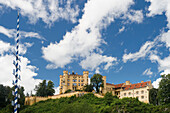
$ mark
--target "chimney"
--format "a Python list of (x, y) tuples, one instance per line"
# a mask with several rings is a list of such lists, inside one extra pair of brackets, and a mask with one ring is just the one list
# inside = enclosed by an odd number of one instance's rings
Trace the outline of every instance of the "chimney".
[(130, 81), (126, 81), (125, 84), (126, 85), (131, 85)]

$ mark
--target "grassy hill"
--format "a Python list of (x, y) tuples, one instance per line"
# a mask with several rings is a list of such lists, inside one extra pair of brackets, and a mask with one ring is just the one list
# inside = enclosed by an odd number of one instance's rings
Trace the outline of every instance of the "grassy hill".
[[(155, 106), (150, 104), (146, 104), (139, 101), (135, 98), (127, 98), (119, 99), (115, 97), (111, 96), (107, 96), (104, 98), (98, 98), (96, 97), (92, 94), (86, 94), (85, 96), (79, 97), (73, 96), (69, 98), (51, 99), (44, 101), (39, 102), (34, 104), (31, 106), (26, 106), (19, 112), (22, 113), (119, 113), (117, 112), (122, 113), (170, 113), (170, 107), (169, 109), (170, 104), (165, 106)], [(0, 113), (8, 113), (9, 111), (9, 106), (7, 106), (7, 107), (1, 110), (0, 109)]]

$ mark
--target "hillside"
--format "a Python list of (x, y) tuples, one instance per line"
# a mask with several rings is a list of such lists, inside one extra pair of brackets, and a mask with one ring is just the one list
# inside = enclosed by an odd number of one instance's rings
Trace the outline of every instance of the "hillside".
[[(45, 101), (41, 101), (32, 105), (33, 106), (27, 106), (20, 111), (20, 113), (118, 113), (116, 112), (125, 113), (160, 113), (165, 112), (163, 113), (168, 113), (170, 112), (170, 108), (168, 108), (168, 105), (164, 106), (156, 106), (148, 104), (143, 103), (139, 101), (135, 98), (127, 98), (119, 99), (115, 97), (111, 96), (105, 96), (105, 98), (98, 98), (96, 97), (92, 94), (87, 94), (81, 97), (71, 96), (73, 97), (67, 98), (68, 97), (57, 99), (50, 99)], [(2, 113), (8, 112), (7, 108), (0, 111)]]

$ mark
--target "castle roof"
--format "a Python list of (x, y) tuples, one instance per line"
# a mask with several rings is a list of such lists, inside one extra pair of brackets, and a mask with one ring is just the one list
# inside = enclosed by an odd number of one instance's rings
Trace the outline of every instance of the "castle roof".
[(134, 89), (138, 88), (142, 88), (148, 86), (151, 82), (152, 81), (148, 81), (146, 82), (138, 83), (129, 85), (125, 85), (125, 83), (118, 84), (114, 84), (106, 83), (106, 85), (110, 85), (115, 87), (113, 88), (124, 88), (124, 90)]
[(133, 89), (146, 87), (147, 86), (152, 82), (150, 81), (146, 81), (148, 82), (139, 83), (128, 85), (124, 85), (125, 88), (123, 89), (126, 90)]

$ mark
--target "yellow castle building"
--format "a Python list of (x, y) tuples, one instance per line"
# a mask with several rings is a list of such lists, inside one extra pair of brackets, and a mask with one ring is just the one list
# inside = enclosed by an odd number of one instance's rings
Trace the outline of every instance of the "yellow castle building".
[[(80, 75), (76, 73), (72, 72), (71, 74), (67, 71), (63, 71), (63, 75), (60, 75), (60, 94), (52, 96), (44, 97), (36, 97), (38, 96), (31, 97), (33, 96), (27, 97), (25, 99), (25, 105), (31, 105), (37, 102), (42, 101), (49, 99), (55, 99), (63, 97), (70, 97), (74, 95), (79, 96), (79, 95), (83, 95), (88, 93), (90, 92), (76, 91), (77, 90), (83, 90), (84, 86), (88, 84), (88, 78), (89, 72), (87, 71), (83, 71), (83, 75)], [(98, 94), (93, 94), (96, 96), (102, 99), (107, 92), (111, 92), (114, 96), (118, 96), (120, 98), (128, 97), (137, 98), (142, 102), (149, 103), (149, 90), (153, 88), (151, 81), (145, 81), (147, 82), (142, 81), (139, 83), (132, 84), (130, 81), (126, 81), (125, 83), (118, 84), (114, 84), (106, 83), (106, 76), (103, 76), (103, 87), (100, 88), (100, 93)], [(68, 90), (71, 90), (75, 92), (68, 93), (64, 93)]]
[(83, 75), (79, 75), (76, 73), (72, 72), (71, 74), (69, 73), (67, 72), (69, 71), (63, 71), (63, 75), (60, 75), (60, 94), (65, 93), (66, 91), (70, 89), (71, 90), (75, 91), (76, 90), (83, 90), (84, 86), (88, 84), (88, 78), (89, 72), (87, 71), (83, 71)]
[(101, 94), (103, 94), (103, 95), (107, 92), (112, 92), (113, 95), (115, 96), (115, 95), (119, 97), (119, 98), (130, 97), (134, 98), (138, 98), (140, 102), (141, 101), (147, 103), (149, 103), (149, 90), (153, 88), (152, 83), (151, 85), (151, 81), (145, 81), (147, 82), (142, 81), (139, 83), (137, 83), (133, 84), (129, 82), (131, 81), (127, 81), (124, 83), (118, 84), (114, 84), (106, 83), (106, 76), (103, 76), (103, 80), (104, 86), (105, 87), (101, 88)]

